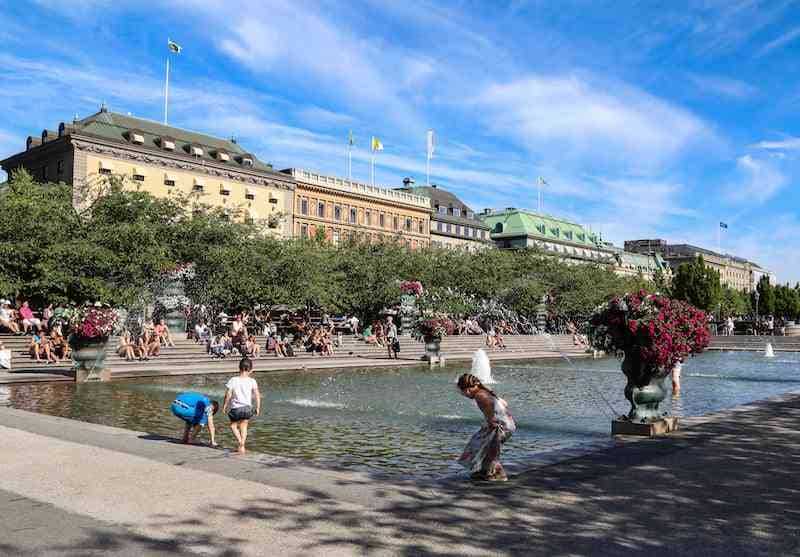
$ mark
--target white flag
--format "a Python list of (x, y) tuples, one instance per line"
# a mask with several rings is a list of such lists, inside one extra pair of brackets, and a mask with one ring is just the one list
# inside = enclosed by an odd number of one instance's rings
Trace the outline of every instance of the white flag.
[(169, 39), (168, 40), (168, 48), (171, 52), (176, 53), (176, 54), (181, 52), (182, 48), (182, 47), (173, 41)]
[(427, 158), (432, 160), (434, 153), (435, 147), (435, 143), (434, 130), (427, 130)]

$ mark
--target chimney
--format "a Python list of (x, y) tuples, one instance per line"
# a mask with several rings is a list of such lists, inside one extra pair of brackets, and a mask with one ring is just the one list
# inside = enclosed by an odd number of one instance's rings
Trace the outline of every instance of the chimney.
[(405, 177), (402, 181), (405, 187), (410, 187), (415, 184), (415, 180), (413, 178), (409, 177)]

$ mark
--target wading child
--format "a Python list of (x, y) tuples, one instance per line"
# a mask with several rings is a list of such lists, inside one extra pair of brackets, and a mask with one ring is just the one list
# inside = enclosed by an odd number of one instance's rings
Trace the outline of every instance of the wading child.
[[(230, 379), (226, 385), (226, 392), (223, 404), (223, 412), (227, 412), (231, 425), (232, 431), (238, 443), (237, 453), (245, 453), (245, 448), (249, 419), (260, 414), (261, 396), (256, 381), (251, 377), (253, 363), (249, 358), (243, 358), (239, 364), (239, 375)], [(255, 398), (255, 410), (253, 410), (253, 398)]]
[(217, 401), (213, 401), (203, 394), (194, 392), (179, 393), (171, 405), (171, 410), (174, 415), (184, 421), (185, 425), (182, 439), (183, 443), (193, 443), (203, 426), (207, 426), (212, 447), (217, 446), (215, 438), (215, 429), (213, 417), (218, 411), (219, 405)]

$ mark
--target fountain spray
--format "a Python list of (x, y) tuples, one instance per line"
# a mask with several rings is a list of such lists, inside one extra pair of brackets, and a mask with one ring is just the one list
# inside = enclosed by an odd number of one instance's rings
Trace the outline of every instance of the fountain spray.
[[(549, 333), (542, 333), (546, 338), (554, 350), (559, 353), (562, 358), (567, 361), (574, 371), (578, 372), (578, 369), (574, 362), (559, 348), (552, 337)], [(612, 413), (610, 417), (612, 420), (617, 418), (620, 414), (616, 410), (610, 402), (596, 386), (590, 378), (588, 382), (594, 391), (605, 403), (611, 411)]]

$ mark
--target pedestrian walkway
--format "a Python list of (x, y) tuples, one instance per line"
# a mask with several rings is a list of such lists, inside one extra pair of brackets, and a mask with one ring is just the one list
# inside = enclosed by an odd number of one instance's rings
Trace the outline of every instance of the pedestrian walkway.
[(748, 405), (703, 418), (685, 420), (686, 428), (667, 438), (617, 441), (616, 446), (519, 473), (506, 484), (473, 485), (461, 479), (419, 482), (411, 478), (391, 481), (366, 474), (332, 470), (263, 455), (234, 456), (220, 450), (183, 446), (155, 436), (0, 407), (0, 515), (11, 518), (0, 521), (0, 553), (11, 555), (147, 555), (151, 554), (196, 555), (628, 555), (632, 554), (697, 556), (796, 555), (800, 550), (800, 493), (795, 480), (800, 472), (800, 395), (794, 394)]

